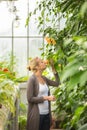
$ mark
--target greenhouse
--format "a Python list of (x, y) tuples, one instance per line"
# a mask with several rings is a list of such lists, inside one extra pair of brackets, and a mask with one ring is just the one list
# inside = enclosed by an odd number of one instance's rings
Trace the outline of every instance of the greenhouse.
[(0, 0), (0, 130), (87, 130), (87, 92), (87, 29), (87, 0), (23, 0)]

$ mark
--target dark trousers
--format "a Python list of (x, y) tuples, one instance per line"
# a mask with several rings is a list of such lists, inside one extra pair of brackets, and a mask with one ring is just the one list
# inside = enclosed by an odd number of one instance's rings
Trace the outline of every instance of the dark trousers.
[(50, 118), (49, 114), (45, 115), (40, 115), (40, 121), (39, 126), (39, 130), (50, 130)]

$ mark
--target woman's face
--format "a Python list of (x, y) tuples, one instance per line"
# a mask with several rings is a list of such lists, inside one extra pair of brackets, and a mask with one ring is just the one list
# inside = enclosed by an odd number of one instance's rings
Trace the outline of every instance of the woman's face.
[(38, 61), (39, 65), (38, 66), (39, 70), (43, 70), (42, 71), (46, 69), (46, 62), (45, 64), (44, 60), (38, 58)]

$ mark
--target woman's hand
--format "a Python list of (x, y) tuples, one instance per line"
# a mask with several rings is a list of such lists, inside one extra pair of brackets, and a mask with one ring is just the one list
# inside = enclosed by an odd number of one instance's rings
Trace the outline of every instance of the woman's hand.
[(50, 101), (55, 101), (55, 97), (52, 95), (50, 96), (44, 96), (44, 99)]

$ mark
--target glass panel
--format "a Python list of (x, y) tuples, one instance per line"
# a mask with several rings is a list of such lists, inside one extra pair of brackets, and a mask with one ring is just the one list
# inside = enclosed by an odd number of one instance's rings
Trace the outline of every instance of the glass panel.
[(11, 35), (12, 32), (11, 29), (12, 17), (8, 10), (7, 3), (2, 1), (1, 3), (0, 1), (0, 36), (7, 36)]
[(9, 38), (0, 38), (0, 60), (4, 60), (2, 59), (5, 58), (10, 54), (11, 54), (11, 50), (12, 46), (11, 43), (11, 39)]
[(14, 41), (14, 54), (16, 57), (16, 63), (17, 67), (16, 68), (18, 72), (19, 76), (23, 76), (27, 75), (27, 39), (21, 38), (23, 39), (15, 38)]
[(43, 47), (43, 39), (41, 38), (30, 38), (29, 43), (29, 57), (31, 57), (31, 58), (39, 56), (40, 58), (42, 51), (39, 49)]
[(36, 6), (36, 0), (29, 0), (29, 12), (34, 11), (34, 10)]
[(17, 14), (17, 15), (19, 18), (20, 19), (16, 21), (14, 20), (13, 20), (14, 34), (14, 36), (26, 36), (27, 34), (27, 28), (25, 27), (27, 15), (27, 9), (28, 11), (27, 7), (28, 9), (27, 4), (27, 0), (19, 0), (15, 2), (16, 8), (18, 9)]
[[(38, 24), (37, 23), (38, 21), (36, 20), (35, 22), (35, 18), (37, 18), (40, 12), (38, 10), (38, 13), (32, 16), (29, 23), (29, 35), (32, 36), (40, 36), (44, 35), (40, 33), (39, 35), (39, 29), (37, 27)], [(36, 5), (36, 0), (29, 0), (29, 12), (33, 11), (35, 9)], [(37, 22), (36, 22), (36, 21), (37, 21)]]
[(35, 22), (35, 17), (38, 17), (36, 16), (32, 16), (29, 23), (29, 35), (32, 36), (42, 36), (44, 34), (40, 33), (39, 32), (39, 28), (36, 26), (38, 25), (36, 21)]

